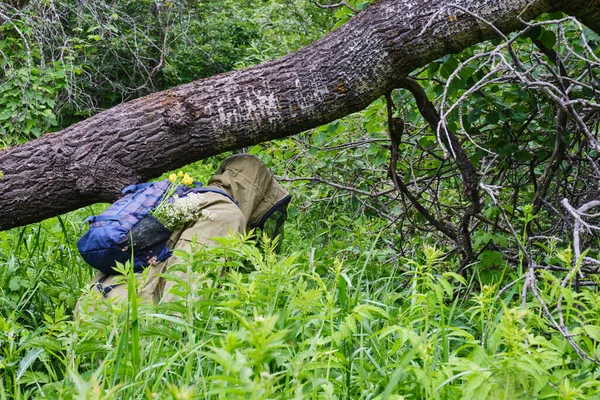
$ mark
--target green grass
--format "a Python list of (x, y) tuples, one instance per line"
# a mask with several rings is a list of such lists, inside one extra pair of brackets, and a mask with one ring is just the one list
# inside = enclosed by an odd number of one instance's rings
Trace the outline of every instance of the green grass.
[[(221, 247), (179, 254), (186, 265), (191, 265), (198, 275), (180, 285), (180, 301), (157, 305), (139, 303), (132, 290), (129, 300), (121, 303), (94, 303), (96, 311), (73, 318), (74, 303), (93, 275), (74, 250), (80, 222), (89, 210), (82, 211), (32, 226), (2, 233), (0, 332), (0, 398), (123, 398), (226, 399), (235, 398), (486, 399), (547, 398), (557, 399), (600, 398), (597, 365), (578, 356), (564, 337), (551, 327), (536, 299), (529, 293), (523, 308), (521, 298), (523, 280), (498, 296), (500, 285), (479, 287), (452, 272), (453, 260), (444, 258), (442, 248), (424, 244), (416, 245), (410, 258), (392, 261), (382, 245), (377, 221), (362, 220), (351, 230), (337, 233), (323, 224), (328, 240), (292, 226), (311, 226), (311, 213), (301, 214), (289, 221), (284, 251), (280, 256), (267, 249), (263, 255), (249, 238), (223, 238)], [(600, 326), (597, 290), (561, 288), (559, 279), (548, 273), (540, 273), (538, 286), (543, 299), (551, 308), (563, 293), (565, 321), (576, 341), (587, 353), (599, 355)], [(230, 272), (221, 277), (224, 265)], [(134, 291), (134, 279), (128, 283)]]

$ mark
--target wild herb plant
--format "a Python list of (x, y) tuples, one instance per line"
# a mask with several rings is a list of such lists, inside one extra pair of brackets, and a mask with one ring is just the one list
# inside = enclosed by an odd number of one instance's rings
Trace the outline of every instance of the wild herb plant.
[[(581, 358), (565, 338), (551, 326), (535, 296), (520, 297), (523, 280), (500, 293), (501, 284), (479, 287), (453, 272), (453, 261), (439, 245), (422, 243), (396, 265), (378, 266), (378, 234), (366, 236), (359, 227), (350, 232), (332, 233), (331, 239), (338, 247), (338, 257), (316, 256), (315, 242), (284, 244), (283, 254), (273, 253), (276, 243), (266, 240), (260, 251), (251, 236), (219, 239), (220, 247), (178, 253), (181, 269), (190, 267), (197, 273), (179, 282), (176, 302), (155, 305), (140, 303), (135, 295), (137, 280), (122, 266), (131, 295), (127, 301), (112, 302), (85, 293), (74, 316), (70, 300), (49, 296), (44, 308), (25, 308), (26, 300), (46, 295), (37, 288), (20, 287), (19, 296), (9, 295), (15, 290), (4, 288), (0, 324), (1, 366), (3, 370), (0, 392), (6, 398), (429, 398), (589, 398), (599, 395), (598, 370), (593, 362)], [(562, 294), (565, 323), (572, 329), (573, 339), (590, 354), (598, 354), (598, 295), (594, 290), (563, 287), (557, 275), (541, 272), (538, 286), (545, 303), (553, 307)], [(75, 253), (66, 263), (55, 262), (47, 253), (57, 245), (36, 232), (38, 243), (29, 259), (44, 260), (58, 286), (77, 260)], [(368, 249), (354, 255), (342, 247), (343, 243)], [(569, 263), (568, 251), (557, 248), (554, 255)], [(9, 240), (19, 239), (20, 230), (2, 233)], [(85, 288), (90, 278), (87, 273), (77, 285)]]

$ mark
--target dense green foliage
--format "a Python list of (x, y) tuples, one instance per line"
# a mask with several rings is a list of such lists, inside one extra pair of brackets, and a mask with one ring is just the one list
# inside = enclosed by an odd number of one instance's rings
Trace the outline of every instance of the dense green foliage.
[(288, 53), (321, 37), (332, 23), (331, 13), (324, 12), (306, 2), (249, 0), (239, 1), (158, 2), (146, 0), (115, 2), (101, 0), (79, 3), (68, 0), (53, 1), (51, 7), (44, 1), (30, 1), (22, 10), (0, 2), (0, 12), (9, 18), (0, 27), (0, 60), (2, 71), (0, 82), (0, 138), (7, 146), (34, 138), (49, 130), (59, 130), (81, 119), (130, 99), (240, 67), (251, 65)]
[[(96, 305), (97, 311), (74, 320), (70, 311), (79, 292), (90, 280), (89, 271), (74, 253), (73, 244), (82, 213), (64, 218), (65, 230), (57, 219), (2, 235), (3, 253), (9, 257), (2, 276), (2, 308), (1, 331), (3, 380), (0, 393), (20, 399), (44, 395), (51, 398), (112, 398), (116, 392), (124, 398), (316, 398), (398, 398), (398, 394), (411, 398), (581, 398), (598, 392), (598, 371), (590, 361), (582, 360), (541, 314), (540, 305), (533, 296), (522, 306), (519, 300), (520, 284), (500, 294), (498, 285), (480, 288), (450, 271), (452, 264), (438, 247), (417, 242), (409, 257), (390, 264), (388, 251), (382, 250), (381, 223), (361, 216), (349, 231), (341, 228), (343, 217), (334, 212), (328, 220), (317, 221), (318, 212), (299, 213), (289, 223), (283, 255), (263, 254), (241, 238), (223, 239), (223, 247), (181, 256), (200, 274), (182, 286), (181, 301), (157, 306), (137, 305), (137, 321), (130, 304)], [(592, 352), (598, 347), (598, 292), (588, 290), (577, 293), (548, 272), (540, 277), (539, 290), (547, 305), (554, 306), (560, 293), (565, 296), (566, 321), (576, 335), (586, 333), (594, 339), (576, 338), (585, 350)], [(559, 257), (567, 267), (572, 256), (568, 251), (552, 248), (550, 256)], [(219, 277), (224, 256), (231, 271), (224, 277)], [(134, 347), (140, 358), (132, 359)]]
[[(246, 149), (264, 160), (293, 195), (281, 254), (275, 254), (269, 241), (259, 250), (253, 237), (222, 238), (222, 247), (177, 254), (198, 273), (188, 282), (180, 282), (180, 301), (160, 305), (139, 304), (135, 295), (126, 303), (104, 302), (86, 295), (80, 308), (94, 307), (94, 313), (74, 312), (76, 301), (87, 292), (93, 273), (75, 250), (85, 217), (106, 207), (100, 204), (37, 224), (0, 233), (0, 398), (236, 398), (501, 399), (534, 398), (563, 399), (599, 398), (600, 316), (596, 255), (598, 242), (591, 229), (573, 245), (573, 214), (559, 214), (563, 197), (575, 206), (598, 196), (592, 161), (597, 155), (571, 117), (561, 126), (558, 107), (533, 81), (542, 78), (560, 87), (548, 48), (562, 54), (563, 69), (582, 83), (568, 94), (575, 100), (595, 97), (598, 74), (588, 59), (598, 60), (600, 37), (559, 15), (544, 16), (533, 30), (510, 38), (516, 61), (500, 40), (471, 47), (460, 54), (449, 55), (412, 74), (436, 107), (440, 105), (449, 134), (457, 136), (479, 174), (481, 211), (468, 220), (470, 249), (443, 235), (395, 187), (391, 179), (388, 105), (383, 97), (361, 112), (295, 137)], [(212, 2), (94, 1), (77, 6), (67, 0), (54, 2), (59, 23), (49, 24), (47, 3), (34, 1), (19, 10), (3, 4), (0, 10), (13, 18), (0, 27), (3, 74), (0, 81), (0, 135), (5, 146), (25, 141), (131, 98), (224, 71), (248, 66), (294, 51), (352, 17), (349, 8), (323, 10), (310, 1), (258, 0)], [(393, 91), (393, 117), (404, 120), (396, 172), (436, 220), (459, 227), (472, 200), (464, 193), (462, 171), (422, 116), (408, 90)], [(227, 154), (188, 166), (186, 170), (205, 182)], [(536, 199), (542, 186), (549, 186), (539, 206)], [(589, 127), (597, 135), (597, 123), (592, 115)], [(369, 2), (350, 1), (359, 10)]]

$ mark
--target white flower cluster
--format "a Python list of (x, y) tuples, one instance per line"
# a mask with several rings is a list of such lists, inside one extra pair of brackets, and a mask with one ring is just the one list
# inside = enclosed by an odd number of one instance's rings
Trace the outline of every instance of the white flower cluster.
[(185, 197), (180, 198), (176, 195), (173, 196), (173, 201), (168, 204), (161, 219), (161, 221), (165, 227), (171, 231), (190, 221), (213, 220), (216, 218), (216, 213), (207, 210), (202, 208), (207, 202), (204, 195), (200, 193), (191, 193)]

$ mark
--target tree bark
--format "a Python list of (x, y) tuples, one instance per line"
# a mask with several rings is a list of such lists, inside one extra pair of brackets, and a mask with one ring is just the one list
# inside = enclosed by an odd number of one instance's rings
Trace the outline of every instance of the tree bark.
[(35, 222), (100, 201), (115, 201), (124, 186), (156, 177), (164, 172), (222, 152), (296, 134), (360, 110), (391, 89), (410, 72), (446, 54), (459, 52), (465, 48), (496, 36), (493, 30), (471, 14), (483, 17), (504, 32), (516, 31), (522, 24), (520, 19), (529, 20), (543, 13), (562, 9), (574, 13), (583, 12), (589, 25), (598, 24), (600, 0), (586, 0), (583, 9), (576, 10), (571, 0), (568, 7), (556, 0), (380, 0), (322, 39), (294, 53), (262, 65), (197, 81), (119, 105), (59, 132), (46, 135), (39, 139), (0, 152), (0, 230)]

